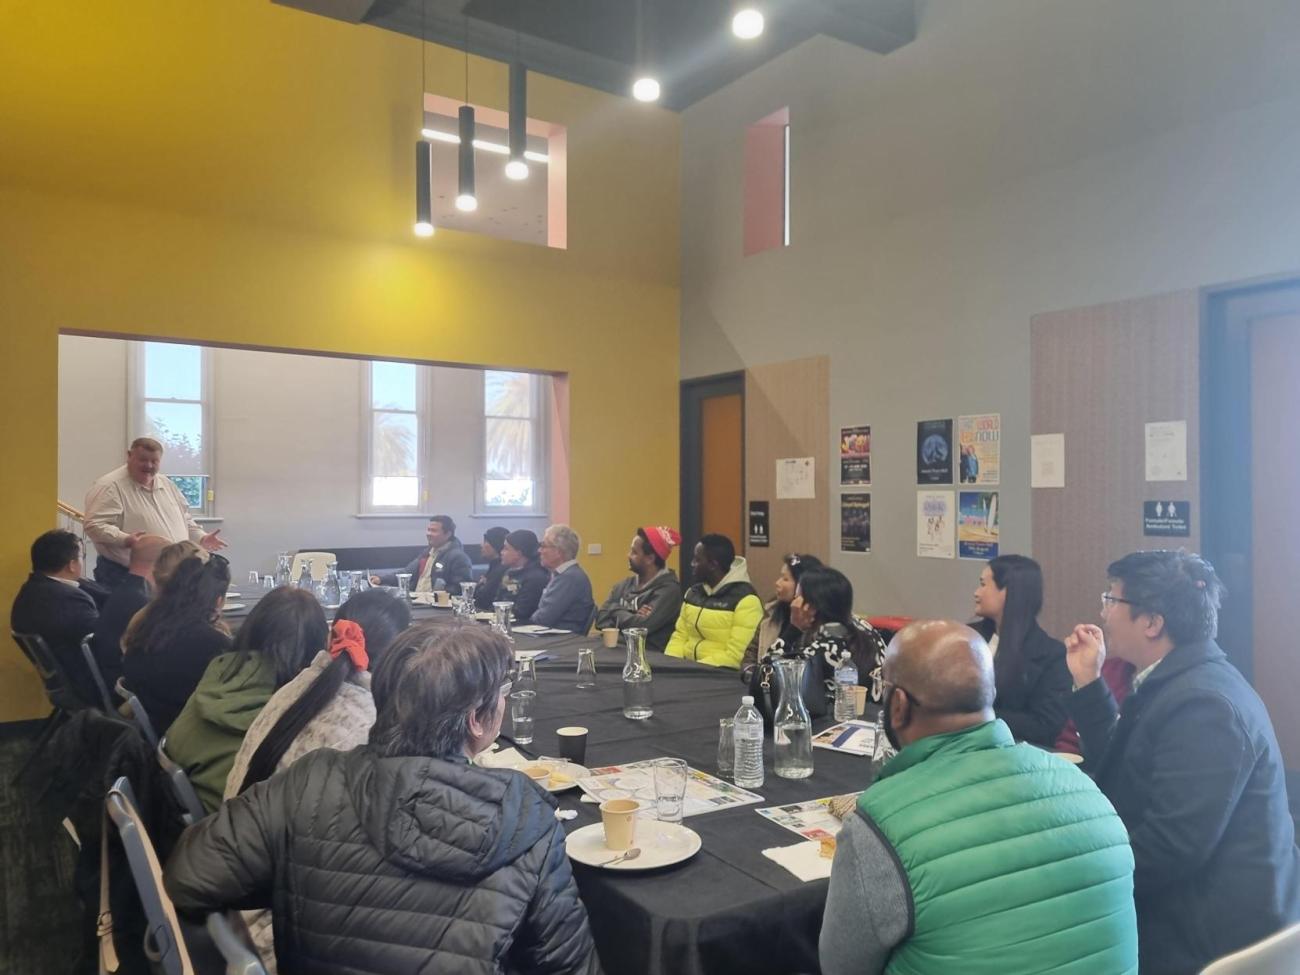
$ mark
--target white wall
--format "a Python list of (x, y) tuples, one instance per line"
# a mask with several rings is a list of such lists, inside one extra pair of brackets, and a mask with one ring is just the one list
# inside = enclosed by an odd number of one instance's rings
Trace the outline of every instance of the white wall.
[[(237, 583), (246, 579), (248, 570), (272, 571), (277, 551), (324, 545), (343, 547), (423, 544), (425, 518), (358, 518), (362, 361), (216, 348), (213, 357), (216, 510)], [(113, 339), (60, 336), (59, 497), (79, 508), (92, 481), (122, 463), (125, 446), (137, 433), (127, 429), (127, 343)], [(457, 522), (459, 536), (468, 543), (481, 541), (483, 530), (495, 524), (542, 531), (546, 518), (517, 519), (473, 515), (482, 389), (480, 373), (470, 369), (433, 368), (434, 468), (430, 482), (431, 513), (449, 513)]]
[[(853, 578), (862, 609), (960, 617), (969, 614), (978, 563), (915, 558), (915, 421), (967, 413), (1001, 412), (1004, 424), (1001, 512), (1003, 552), (1031, 550), (1028, 472), (1031, 314), (1296, 270), (1300, 263), (1300, 5), (1292, 0), (980, 0), (932, 0), (923, 4), (918, 40), (884, 57), (824, 38), (814, 39), (686, 111), (683, 126), (682, 371), (684, 379), (826, 352), (832, 356), (830, 425), (873, 424), (873, 553), (839, 554), (837, 498), (825, 542), (833, 562)], [(792, 246), (742, 258), (741, 165), (745, 126), (788, 104), (792, 129)]]

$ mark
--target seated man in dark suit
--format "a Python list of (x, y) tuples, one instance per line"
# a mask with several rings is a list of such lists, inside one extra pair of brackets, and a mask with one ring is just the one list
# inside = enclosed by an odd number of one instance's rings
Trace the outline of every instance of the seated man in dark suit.
[(130, 550), (130, 561), (127, 573), (117, 585), (101, 609), (90, 647), (110, 692), (122, 674), (122, 658), (121, 639), (134, 615), (149, 602), (154, 586), (154, 570), (160, 554), (170, 544), (165, 536), (146, 534), (137, 539)]
[(17, 594), (11, 610), (11, 629), (18, 634), (33, 634), (41, 636), (67, 674), (74, 690), (87, 704), (99, 703), (98, 691), (81, 655), (80, 642), (95, 629), (99, 614), (95, 600), (83, 587), (82, 545), (76, 534), (61, 530), (53, 530), (40, 535), (31, 546), (32, 573)]

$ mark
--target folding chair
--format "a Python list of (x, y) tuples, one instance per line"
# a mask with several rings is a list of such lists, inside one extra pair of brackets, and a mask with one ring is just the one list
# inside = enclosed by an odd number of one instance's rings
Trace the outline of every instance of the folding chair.
[(165, 750), (166, 744), (166, 736), (158, 742), (157, 756), (161, 766), (183, 811), (183, 818), (187, 826), (204, 818), (207, 813), (184, 769), (168, 756)]
[(93, 634), (89, 634), (81, 641), (81, 650), (83, 659), (92, 677), (100, 697), (103, 709), (107, 713), (114, 713), (115, 707), (101, 670), (91, 648)]
[(11, 785), (19, 782), (43, 750), (58, 727), (72, 713), (85, 709), (87, 705), (76, 692), (67, 674), (42, 637), (37, 634), (22, 634), (14, 632), (12, 636), (24, 654), (37, 671), (53, 708), (43, 725), (32, 752), (12, 778)]
[[(226, 975), (266, 975), (266, 971), (259, 958), (249, 947), (226, 916), (219, 913), (208, 914), (206, 925), (208, 933), (226, 963)], [(242, 920), (237, 923), (239, 928), (243, 928)]]
[(1300, 924), (1295, 924), (1263, 940), (1217, 960), (1203, 970), (1202, 975), (1291, 975), (1300, 970)]
[(131, 717), (152, 749), (157, 748), (159, 740), (148, 715), (138, 698), (119, 683), (119, 689), (123, 691), (128, 706), (131, 712)]
[(153, 844), (144, 827), (129, 781), (124, 777), (116, 780), (106, 799), (108, 814), (117, 828), (146, 917), (145, 954), (166, 975), (193, 975), (194, 970), (174, 906), (163, 888), (162, 871)]

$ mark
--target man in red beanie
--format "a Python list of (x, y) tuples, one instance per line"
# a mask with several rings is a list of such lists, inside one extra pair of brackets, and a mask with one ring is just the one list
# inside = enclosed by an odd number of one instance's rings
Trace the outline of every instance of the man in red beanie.
[(629, 547), (628, 562), (632, 575), (614, 586), (609, 596), (597, 613), (595, 625), (601, 629), (616, 627), (621, 630), (640, 626), (647, 630), (647, 649), (663, 651), (671, 637), (682, 601), (682, 589), (676, 573), (665, 565), (673, 547), (680, 545), (681, 537), (677, 531), (667, 526), (645, 526), (638, 529)]

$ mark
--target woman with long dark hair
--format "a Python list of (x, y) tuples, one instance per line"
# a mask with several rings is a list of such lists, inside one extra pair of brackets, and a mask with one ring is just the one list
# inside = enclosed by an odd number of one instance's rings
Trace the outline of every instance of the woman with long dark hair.
[[(248, 728), (225, 783), (224, 798), (231, 799), (313, 751), (324, 748), (346, 751), (366, 743), (377, 712), (371, 692), (371, 674), (378, 666), (388, 648), (412, 622), (409, 602), (394, 598), (385, 590), (369, 590), (350, 597), (337, 611), (327, 649), (317, 653), (309, 666), (277, 691)], [(253, 942), (270, 973), (276, 971), (270, 911), (246, 911), (243, 915)]]
[(210, 661), (231, 647), (230, 631), (220, 616), (230, 581), (228, 561), (217, 554), (204, 558), (193, 556), (182, 559), (160, 590), (155, 600), (137, 615), (123, 638), (123, 680), (128, 690), (137, 696), (158, 735), (165, 735), (197, 685)]
[(765, 613), (745, 653), (741, 666), (741, 679), (748, 683), (760, 657), (765, 655), (778, 638), (783, 640), (786, 646), (794, 647), (801, 640), (801, 632), (791, 622), (790, 609), (799, 580), (806, 570), (822, 567), (823, 563), (815, 556), (797, 553), (791, 553), (784, 556), (775, 585), (774, 597), (765, 605)]
[(801, 633), (801, 646), (816, 644), (834, 649), (836, 657), (847, 651), (858, 673), (858, 683), (866, 688), (871, 701), (880, 702), (882, 694), (881, 670), (885, 646), (883, 638), (870, 624), (853, 613), (854, 592), (850, 581), (842, 572), (826, 565), (802, 573), (790, 610), (791, 620)]
[(1066, 720), (1066, 707), (1072, 685), (1063, 643), (1050, 637), (1037, 622), (1043, 599), (1042, 569), (1034, 559), (1015, 554), (998, 556), (990, 561), (981, 572), (979, 585), (974, 594), (975, 610), (979, 619), (973, 626), (986, 638), (993, 653), (997, 692), (994, 706), (997, 716), (1007, 724), (1016, 739), (1051, 749)]
[(292, 587), (278, 587), (260, 600), (238, 631), (232, 650), (213, 659), (168, 734), (167, 752), (186, 770), (204, 806), (210, 811), (219, 807), (229, 772), (250, 726), (277, 690), (298, 675), (328, 642), (328, 628), (321, 606), (310, 592)]

